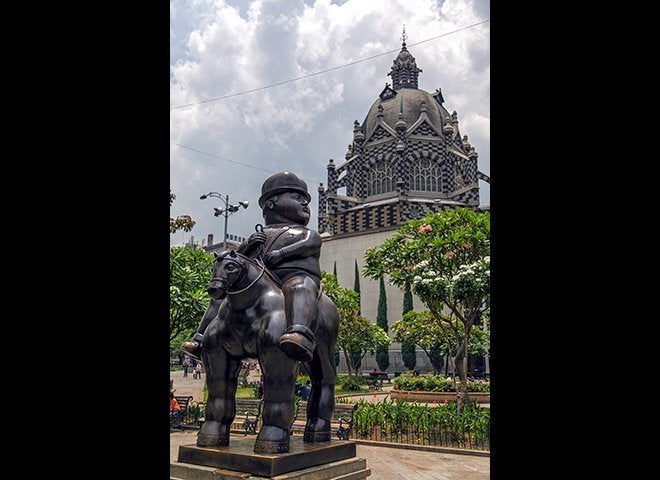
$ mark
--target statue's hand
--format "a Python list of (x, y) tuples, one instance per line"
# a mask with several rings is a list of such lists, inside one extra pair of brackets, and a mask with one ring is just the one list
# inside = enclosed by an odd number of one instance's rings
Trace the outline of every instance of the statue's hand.
[(266, 242), (266, 234), (263, 232), (256, 232), (252, 234), (251, 234), (247, 242), (248, 242), (248, 246), (252, 247), (254, 245), (258, 244), (262, 244)]
[(281, 262), (284, 258), (284, 256), (282, 250), (278, 249), (274, 250), (266, 253), (265, 258), (266, 263), (271, 266), (276, 265)]

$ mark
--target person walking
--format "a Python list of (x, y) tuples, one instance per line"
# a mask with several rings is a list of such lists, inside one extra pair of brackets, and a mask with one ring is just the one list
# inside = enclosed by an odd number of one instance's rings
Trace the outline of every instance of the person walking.
[(183, 364), (183, 377), (186, 378), (187, 378), (188, 374), (188, 370), (190, 366), (191, 363), (190, 358), (189, 356), (185, 356)]

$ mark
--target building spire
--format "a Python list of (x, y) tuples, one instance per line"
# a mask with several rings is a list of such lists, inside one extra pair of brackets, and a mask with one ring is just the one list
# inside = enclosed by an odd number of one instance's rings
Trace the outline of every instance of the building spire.
[(418, 88), (418, 76), (422, 71), (416, 64), (415, 59), (407, 49), (406, 44), (407, 36), (404, 23), (401, 37), (402, 43), (402, 47), (400, 52), (394, 61), (390, 71), (388, 74), (392, 78), (393, 90), (398, 90), (402, 88)]

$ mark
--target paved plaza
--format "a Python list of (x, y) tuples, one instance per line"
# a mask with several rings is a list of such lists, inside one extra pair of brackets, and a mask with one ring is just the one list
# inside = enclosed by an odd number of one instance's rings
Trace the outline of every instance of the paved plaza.
[[(367, 468), (371, 469), (370, 480), (490, 480), (490, 457), (462, 454), (445, 453), (434, 451), (425, 451), (400, 447), (357, 444), (357, 457), (367, 459)], [(200, 379), (192, 379), (192, 372), (184, 379), (182, 371), (175, 371), (170, 374), (177, 395), (192, 395), (194, 401), (203, 401), (203, 394), (204, 376)], [(197, 430), (186, 430), (182, 432), (176, 431), (170, 433), (170, 460), (175, 462), (177, 458), (179, 445), (195, 445)], [(361, 398), (370, 401), (377, 401), (388, 396), (386, 391), (379, 395), (366, 395)], [(237, 434), (237, 439), (243, 435)]]

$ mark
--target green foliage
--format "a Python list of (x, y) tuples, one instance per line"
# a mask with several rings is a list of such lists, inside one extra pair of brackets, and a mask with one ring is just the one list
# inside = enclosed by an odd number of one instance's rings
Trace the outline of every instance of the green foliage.
[[(181, 215), (176, 218), (170, 218), (170, 234), (177, 232), (178, 230), (182, 230), (186, 232), (190, 232), (196, 223), (189, 215)], [(170, 191), (169, 195), (170, 207), (171, 207), (176, 197), (177, 196)]]
[(410, 340), (404, 340), (401, 344), (401, 348), (402, 358), (404, 365), (408, 370), (413, 370), (416, 365), (416, 350), (414, 341)]
[(213, 255), (207, 254), (204, 250), (186, 247), (172, 246), (170, 250), (170, 317), (169, 334), (170, 342), (179, 341), (179, 345), (192, 329), (194, 332), (207, 307), (211, 297), (205, 292), (211, 277), (211, 266), (214, 259)]
[(340, 287), (335, 276), (326, 272), (322, 272), (323, 290), (336, 305), (339, 313), (339, 331), (337, 345), (343, 351), (349, 370), (349, 375), (356, 373), (360, 367), (361, 361), (367, 352), (372, 353), (379, 347), (388, 347), (390, 343), (388, 335), (378, 326), (359, 314), (359, 301), (356, 291)]
[(353, 290), (357, 293), (358, 301), (358, 314), (362, 313), (361, 312), (361, 299), (360, 280), (360, 276), (358, 267), (357, 263), (357, 259), (355, 259), (355, 271), (354, 284), (354, 288)]
[(341, 385), (342, 390), (345, 392), (355, 392), (363, 390), (366, 384), (363, 377), (358, 375), (349, 376), (344, 379)]
[[(377, 317), (376, 324), (383, 329), (383, 331), (388, 332), (387, 303), (387, 299), (383, 277), (381, 277), (379, 283), (379, 297), (377, 311)], [(385, 371), (389, 366), (389, 347), (378, 347), (376, 351), (376, 360), (380, 370)]]
[(374, 404), (360, 400), (353, 415), (353, 426), (354, 438), (363, 439), (372, 439), (376, 437), (383, 441), (413, 444), (429, 444), (464, 448), (488, 450), (490, 435), (490, 411), (473, 402), (466, 402), (460, 411), (455, 401), (446, 405), (434, 407), (399, 401), (385, 401)]
[(403, 307), (402, 311), (402, 315), (404, 315), (408, 312), (413, 310), (413, 298), (410, 283), (409, 281), (406, 281), (404, 285)]
[[(456, 387), (452, 377), (426, 375), (415, 377), (408, 374), (404, 374), (394, 379), (393, 382), (394, 389), (404, 391), (450, 392), (456, 392)], [(468, 392), (490, 392), (490, 382), (487, 380), (468, 380)]]
[[(488, 308), (490, 297), (490, 216), (488, 212), (478, 212), (463, 207), (436, 213), (429, 213), (421, 220), (411, 220), (397, 230), (395, 234), (377, 246), (366, 251), (363, 273), (374, 280), (386, 274), (391, 284), (402, 287), (410, 283), (412, 290), (426, 306), (435, 319), (440, 319), (446, 310), (450, 316), (448, 323), (458, 343), (454, 358), (455, 367), (464, 386), (467, 379), (467, 357), (470, 334), (480, 317)], [(458, 325), (462, 323), (462, 335)]]

